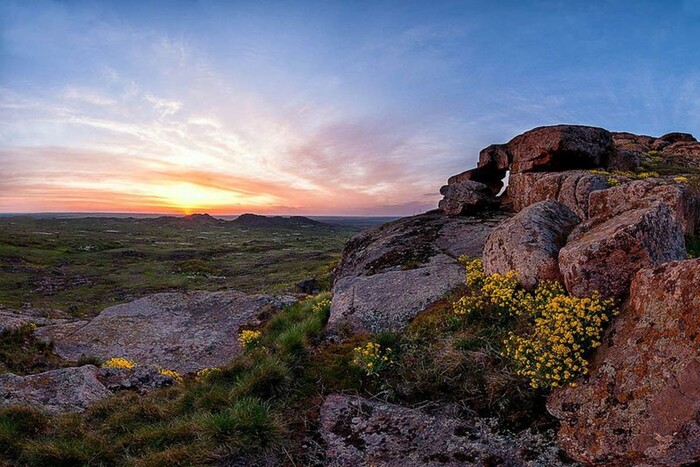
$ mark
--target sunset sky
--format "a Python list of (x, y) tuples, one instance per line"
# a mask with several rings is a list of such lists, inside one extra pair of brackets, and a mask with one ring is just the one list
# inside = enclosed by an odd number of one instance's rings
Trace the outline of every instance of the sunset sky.
[(440, 185), (451, 175), (474, 166), (479, 149), (493, 142), (503, 142), (531, 127), (565, 122), (657, 135), (672, 131), (700, 133), (700, 1), (405, 1), (169, 1), (58, 2), (0, 1), (0, 212), (209, 212), (215, 214), (259, 213), (335, 215), (405, 215), (435, 208)]

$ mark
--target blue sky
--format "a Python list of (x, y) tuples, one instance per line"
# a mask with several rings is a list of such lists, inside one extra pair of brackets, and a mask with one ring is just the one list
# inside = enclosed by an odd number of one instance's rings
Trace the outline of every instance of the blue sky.
[(58, 2), (4, 0), (0, 5), (0, 211), (65, 211), (174, 212), (187, 211), (378, 215), (411, 214), (435, 207), (439, 188), (448, 176), (474, 166), (479, 149), (541, 124), (574, 123), (654, 135), (673, 131), (700, 132), (700, 1), (480, 1), (446, 2), (377, 1), (265, 2), (168, 1)]

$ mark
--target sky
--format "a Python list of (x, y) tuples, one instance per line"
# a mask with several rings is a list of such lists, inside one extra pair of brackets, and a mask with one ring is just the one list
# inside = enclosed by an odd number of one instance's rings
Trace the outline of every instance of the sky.
[(0, 1), (0, 212), (130, 212), (238, 214), (242, 213), (328, 215), (409, 215), (435, 208), (447, 177), (475, 166), (480, 148), (504, 141), (535, 126), (562, 123), (582, 124), (652, 135), (678, 131), (700, 134), (700, 0), (574, 1), (331, 1), (75, 1)]

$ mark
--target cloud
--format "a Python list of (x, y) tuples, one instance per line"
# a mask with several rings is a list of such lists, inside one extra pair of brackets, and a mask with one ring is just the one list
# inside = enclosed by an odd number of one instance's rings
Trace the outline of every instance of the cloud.
[(152, 104), (154, 109), (161, 113), (161, 117), (166, 117), (170, 115), (173, 115), (179, 111), (182, 107), (182, 103), (177, 101), (162, 98), (158, 98), (147, 92), (144, 97), (148, 102)]

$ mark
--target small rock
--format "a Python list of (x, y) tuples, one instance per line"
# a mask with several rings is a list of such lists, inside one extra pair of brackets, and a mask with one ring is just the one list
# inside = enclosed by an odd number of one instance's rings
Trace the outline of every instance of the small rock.
[(550, 200), (539, 202), (529, 206), (514, 216), (503, 222), (491, 232), (485, 245), (483, 258), (485, 272), (489, 274), (499, 273), (503, 274), (512, 270), (517, 271), (523, 286), (528, 289), (533, 289), (541, 280), (561, 280), (558, 259), (559, 251), (564, 244), (568, 235), (581, 220), (564, 204)]

